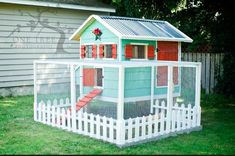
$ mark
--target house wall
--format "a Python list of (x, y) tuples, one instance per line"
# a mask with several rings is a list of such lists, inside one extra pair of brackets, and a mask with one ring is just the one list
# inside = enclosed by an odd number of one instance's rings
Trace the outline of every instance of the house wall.
[(106, 15), (110, 13), (85, 11), (64, 9), (41, 7), (28, 6), (8, 4), (1, 3), (0, 6), (0, 74), (0, 96), (15, 95), (32, 94), (33, 76), (33, 60), (44, 59), (72, 59), (79, 58), (79, 42), (75, 41), (69, 41), (69, 38), (74, 32), (91, 14)]

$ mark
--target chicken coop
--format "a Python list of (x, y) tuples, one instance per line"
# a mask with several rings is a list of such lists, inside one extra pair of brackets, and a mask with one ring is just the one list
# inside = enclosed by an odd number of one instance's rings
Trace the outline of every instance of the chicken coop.
[(129, 146), (135, 144), (167, 137), (181, 133), (193, 131), (201, 129), (200, 121), (201, 117), (200, 96), (201, 64), (197, 62), (185, 62), (181, 61), (181, 42), (192, 42), (192, 39), (183, 33), (168, 22), (164, 21), (142, 19), (111, 16), (103, 16), (91, 15), (71, 37), (70, 40), (80, 41), (80, 58), (72, 60), (38, 60), (34, 61), (34, 120), (46, 124), (66, 130), (106, 141), (115, 144), (120, 147)]

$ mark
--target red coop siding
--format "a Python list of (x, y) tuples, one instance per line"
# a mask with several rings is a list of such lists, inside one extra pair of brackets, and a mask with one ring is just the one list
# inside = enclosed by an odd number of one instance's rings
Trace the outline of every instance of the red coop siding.
[(161, 41), (163, 42), (159, 42), (157, 43), (158, 49), (158, 60), (163, 60), (174, 61), (178, 61), (178, 42), (165, 42)]

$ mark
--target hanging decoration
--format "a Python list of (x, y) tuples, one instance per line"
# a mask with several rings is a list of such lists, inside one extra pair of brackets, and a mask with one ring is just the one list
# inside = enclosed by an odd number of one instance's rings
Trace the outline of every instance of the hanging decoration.
[(97, 28), (92, 31), (93, 35), (94, 33), (96, 37), (95, 38), (96, 41), (98, 39), (101, 40), (101, 37), (102, 33), (100, 29), (98, 28)]

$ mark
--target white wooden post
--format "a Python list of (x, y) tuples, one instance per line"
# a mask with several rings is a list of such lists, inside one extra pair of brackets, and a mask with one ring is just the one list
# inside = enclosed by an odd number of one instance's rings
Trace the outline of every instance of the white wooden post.
[(46, 123), (46, 105), (43, 101), (42, 106), (42, 114), (43, 112), (42, 117), (42, 121), (45, 125)]
[(161, 112), (160, 115), (160, 130), (159, 134), (162, 135), (164, 134), (164, 128), (165, 116), (163, 112)]
[(84, 96), (83, 95), (83, 66), (80, 66), (80, 69), (79, 73), (80, 77), (80, 81), (79, 86), (80, 84), (80, 97)]
[(103, 120), (103, 139), (106, 140), (107, 140), (107, 119), (105, 115), (102, 120)]
[[(80, 84), (79, 82), (80, 90), (80, 97), (79, 98), (80, 100), (83, 96), (83, 67), (81, 64), (79, 73), (80, 77)], [(78, 112), (78, 129), (82, 134), (82, 109), (84, 108), (81, 108)]]
[(91, 112), (90, 117), (90, 136), (93, 137), (94, 137), (94, 133), (95, 135), (94, 131), (94, 127), (95, 121), (94, 120), (94, 116)]
[(200, 124), (201, 120), (201, 113), (200, 102), (201, 82), (201, 63), (199, 63), (197, 67), (196, 65), (196, 82), (195, 87), (196, 85), (195, 100), (195, 104), (197, 112), (196, 115), (197, 113), (197, 117), (196, 121), (197, 121), (196, 125), (199, 126), (200, 126), (201, 122)]
[(124, 68), (121, 64), (121, 66), (119, 66), (119, 74), (118, 95), (117, 113), (117, 144), (119, 145), (123, 145), (125, 140), (125, 134), (124, 111), (124, 86), (125, 72)]
[(56, 114), (55, 109), (56, 109), (54, 105), (52, 105), (52, 125), (54, 128), (55, 124), (55, 112)]
[(186, 109), (184, 104), (181, 105), (182, 112), (181, 116), (182, 124), (182, 130), (186, 129)]
[(70, 83), (71, 87), (70, 85), (71, 91), (71, 98), (70, 102), (71, 101), (72, 117), (72, 131), (75, 132), (76, 130), (76, 85), (75, 74), (75, 70), (74, 65), (70, 65)]
[(166, 133), (169, 133), (170, 131), (171, 125), (172, 113), (173, 97), (173, 67), (174, 66), (170, 65), (168, 67), (168, 81), (167, 96), (167, 116), (166, 129)]
[(41, 101), (38, 105), (38, 121), (41, 122), (42, 122), (42, 103)]
[(140, 134), (139, 135), (140, 129), (140, 118), (138, 117), (136, 118), (135, 119), (135, 136), (134, 141), (138, 141)]
[(34, 69), (34, 119), (36, 122), (37, 118), (37, 65), (34, 61), (33, 65)]
[(109, 141), (112, 142), (113, 142), (114, 138), (114, 122), (113, 118), (110, 118), (109, 121), (110, 126), (109, 131)]
[(128, 123), (128, 138), (127, 142), (131, 142), (132, 138), (132, 120), (130, 117), (127, 121)]
[(152, 66), (151, 69), (151, 95), (150, 108), (150, 110), (151, 108), (150, 113), (153, 113), (153, 107), (154, 101), (153, 103), (154, 99), (154, 66)]

